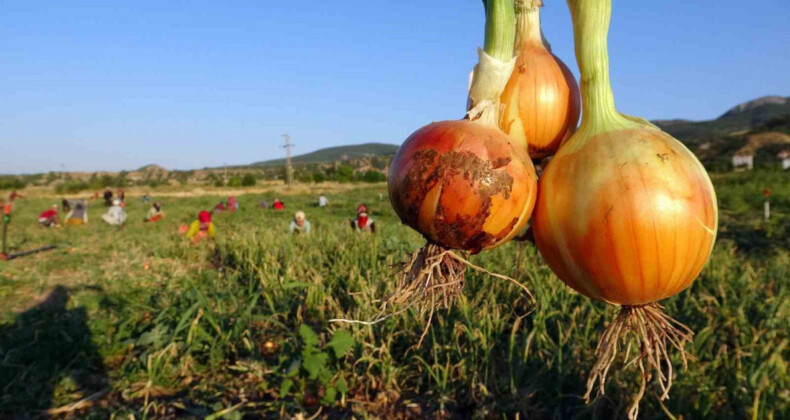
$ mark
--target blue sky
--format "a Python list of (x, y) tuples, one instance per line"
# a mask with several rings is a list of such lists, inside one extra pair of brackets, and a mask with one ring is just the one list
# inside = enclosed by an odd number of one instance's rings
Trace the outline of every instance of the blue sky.
[[(0, 0), (0, 174), (69, 170), (121, 170), (155, 162), (173, 170), (246, 163), (282, 156), (282, 133), (289, 132), (300, 153), (335, 145), (370, 142), (401, 143), (413, 130), (432, 121), (463, 116), (467, 79), (483, 35), (482, 3), (478, 0), (214, 1), (40, 1)], [(768, 94), (790, 95), (790, 0), (657, 1), (653, 2), (615, 0), (610, 40), (612, 78), (618, 109), (648, 118), (713, 119), (737, 103)], [(564, 0), (547, 0), (542, 12), (544, 31), (556, 53), (578, 74), (573, 51), (570, 18)]]

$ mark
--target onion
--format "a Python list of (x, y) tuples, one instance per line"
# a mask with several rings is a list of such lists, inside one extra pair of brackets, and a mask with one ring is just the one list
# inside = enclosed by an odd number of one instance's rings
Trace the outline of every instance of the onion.
[(464, 281), (464, 272), (467, 266), (482, 270), (451, 251), (457, 250), (475, 253), (498, 246), (510, 240), (523, 229), (531, 215), (536, 197), (537, 181), (534, 167), (524, 148), (512, 145), (508, 136), (499, 129), (499, 98), (513, 70), (514, 12), (512, 0), (487, 0), (486, 4), (486, 33), (484, 50), (478, 50), (479, 60), (470, 78), (468, 109), (466, 120), (436, 122), (421, 128), (412, 134), (398, 150), (391, 164), (388, 182), (389, 195), (394, 209), (403, 222), (422, 234), (429, 242), (404, 265), (400, 284), (394, 294), (384, 303), (425, 303), (432, 309), (439, 304), (448, 305), (461, 289)]
[(497, 246), (509, 240), (523, 229), (532, 212), (536, 196), (536, 176), (534, 167), (523, 149), (511, 145), (507, 136), (498, 129), (479, 123), (461, 120), (432, 123), (416, 131), (401, 146), (392, 161), (389, 178), (389, 193), (394, 209), (403, 222), (424, 235), (427, 240), (448, 249), (466, 250), (475, 253)]
[(554, 154), (562, 142), (571, 136), (575, 130), (579, 118), (581, 101), (577, 82), (568, 67), (557, 57), (553, 54), (541, 31), (540, 24), (540, 14), (541, 0), (516, 0), (516, 29), (515, 50), (517, 57), (515, 68), (501, 96), (503, 107), (500, 124), (503, 130), (513, 138), (516, 143), (527, 146), (531, 158), (540, 159)]
[(678, 141), (642, 119), (621, 114), (616, 111), (609, 81), (606, 39), (611, 11), (611, 0), (567, 0), (573, 17), (577, 59), (582, 75), (583, 119), (578, 131), (562, 145), (541, 176), (533, 226), (537, 247), (550, 267), (564, 283), (588, 297), (622, 306), (619, 314), (603, 334), (596, 350), (598, 360), (591, 373), (585, 398), (589, 398), (597, 380), (602, 395), (607, 372), (616, 356), (619, 342), (631, 335), (638, 339), (637, 345), (628, 347), (637, 353), (623, 356), (642, 370), (642, 386), (627, 415), (634, 420), (651, 370), (655, 371), (665, 399), (673, 382), (668, 350), (670, 344), (680, 352), (685, 363), (684, 342), (691, 340), (692, 332), (665, 314), (657, 302), (678, 293), (688, 287), (702, 270), (712, 251), (718, 222), (716, 196), (708, 175), (694, 155)]

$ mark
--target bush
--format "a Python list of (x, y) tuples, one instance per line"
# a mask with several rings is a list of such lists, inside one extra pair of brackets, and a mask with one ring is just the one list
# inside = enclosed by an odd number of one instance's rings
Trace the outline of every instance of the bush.
[(242, 185), (242, 178), (238, 176), (234, 175), (228, 179), (228, 183), (227, 185), (231, 187), (241, 187)]
[(372, 183), (383, 182), (387, 181), (387, 176), (383, 173), (378, 171), (372, 170), (367, 170), (360, 177), (363, 182)]
[(245, 187), (250, 187), (255, 185), (256, 183), (256, 178), (251, 174), (245, 174), (241, 180), (241, 185)]
[(21, 189), (27, 186), (25, 182), (16, 177), (9, 176), (7, 177), (0, 177), (0, 190), (5, 189)]
[(66, 182), (59, 184), (55, 187), (55, 191), (57, 194), (70, 193), (77, 193), (91, 188), (88, 182), (71, 180)]
[(316, 171), (312, 174), (313, 182), (318, 183), (322, 183), (325, 181), (326, 177), (324, 174), (324, 173)]

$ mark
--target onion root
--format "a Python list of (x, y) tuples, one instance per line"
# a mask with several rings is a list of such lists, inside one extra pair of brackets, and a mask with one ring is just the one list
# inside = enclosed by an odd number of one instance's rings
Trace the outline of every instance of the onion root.
[[(597, 360), (587, 380), (587, 390), (584, 398), (587, 404), (598, 381), (598, 395), (604, 395), (604, 391), (607, 374), (616, 359), (621, 343), (627, 344), (623, 357), (626, 368), (635, 363), (639, 367), (641, 374), (641, 383), (640, 388), (628, 410), (628, 419), (636, 420), (640, 401), (644, 395), (647, 383), (655, 372), (662, 393), (659, 400), (667, 399), (671, 388), (673, 371), (669, 353), (670, 348), (674, 347), (680, 354), (685, 370), (688, 358), (684, 348), (685, 343), (693, 341), (693, 333), (688, 327), (667, 315), (657, 302), (638, 306), (623, 306), (614, 320), (607, 328), (599, 340), (595, 354)], [(629, 360), (629, 354), (633, 343), (632, 339), (636, 340), (638, 350), (636, 356)]]

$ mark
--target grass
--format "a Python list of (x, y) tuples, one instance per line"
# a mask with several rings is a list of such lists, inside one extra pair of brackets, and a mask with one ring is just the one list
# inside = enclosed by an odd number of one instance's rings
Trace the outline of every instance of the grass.
[[(104, 418), (277, 418), (319, 412), (329, 418), (420, 417), (486, 418), (601, 419), (620, 418), (638, 386), (639, 374), (632, 368), (610, 374), (605, 396), (588, 406), (581, 400), (598, 338), (616, 309), (576, 294), (554, 277), (531, 244), (514, 242), (470, 259), (488, 270), (513, 276), (531, 288), (539, 302), (538, 309), (522, 318), (531, 305), (517, 286), (469, 270), (465, 292), (451, 309), (436, 312), (423, 346), (415, 348), (427, 320), (414, 310), (372, 326), (329, 323), (332, 318), (371, 320), (378, 314), (378, 301), (396, 286), (390, 268), (423, 244), (420, 236), (400, 224), (386, 201), (379, 200), (380, 185), (329, 194), (330, 209), (315, 208), (316, 194), (281, 195), (288, 207), (286, 214), (255, 208), (261, 194), (240, 196), (241, 211), (215, 216), (219, 237), (215, 244), (190, 245), (176, 234), (177, 227), (217, 201), (217, 196), (161, 198), (167, 215), (164, 222), (145, 226), (140, 220), (148, 206), (129, 198), (127, 228), (114, 229), (101, 222), (102, 205), (92, 202), (89, 226), (49, 230), (36, 227), (35, 218), (53, 199), (27, 198), (20, 201), (8, 233), (13, 251), (57, 243), (58, 249), (0, 264), (0, 415), (36, 416), (49, 409), (59, 417)], [(709, 264), (691, 288), (664, 302), (667, 312), (697, 332), (689, 349), (695, 357), (687, 371), (677, 371), (670, 399), (659, 403), (655, 383), (650, 386), (640, 408), (641, 418), (781, 419), (790, 417), (790, 377), (788, 373), (790, 317), (789, 186), (785, 172), (756, 172), (714, 176), (722, 213), (719, 239)], [(356, 235), (347, 227), (357, 202), (368, 202), (379, 229), (375, 235)], [(288, 237), (287, 224), (294, 210), (305, 210), (315, 232), (309, 236)], [(762, 222), (762, 190), (768, 185), (774, 190), (772, 221)]]

